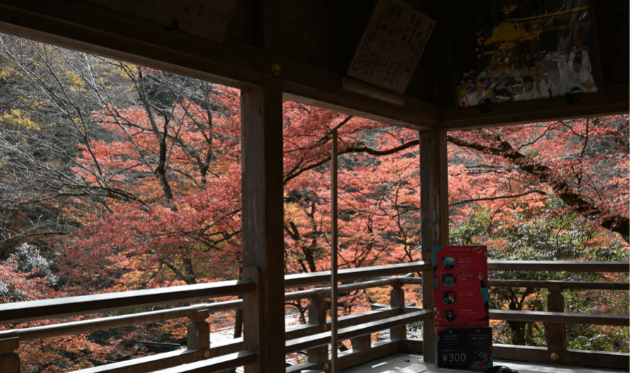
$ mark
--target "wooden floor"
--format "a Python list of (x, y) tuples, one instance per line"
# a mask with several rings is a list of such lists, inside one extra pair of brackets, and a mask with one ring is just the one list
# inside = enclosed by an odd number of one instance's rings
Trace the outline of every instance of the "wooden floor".
[[(359, 366), (344, 370), (343, 373), (448, 373), (461, 373), (466, 371), (441, 368), (436, 368), (434, 364), (428, 364), (423, 362), (421, 355), (403, 353), (399, 353), (382, 358)], [(540, 364), (532, 364), (513, 361), (495, 361), (493, 366), (507, 366), (521, 373), (613, 373), (628, 372), (625, 370), (616, 370), (586, 367), (557, 366)]]

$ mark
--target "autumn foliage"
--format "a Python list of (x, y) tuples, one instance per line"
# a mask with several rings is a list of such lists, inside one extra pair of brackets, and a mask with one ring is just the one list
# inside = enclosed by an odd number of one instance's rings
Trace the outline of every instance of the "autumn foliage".
[[(35, 276), (34, 270), (20, 271), (15, 257), (8, 256), (0, 265), (0, 287), (3, 302), (170, 286), (236, 279), (241, 275), (241, 195), (240, 92), (231, 88), (92, 56), (56, 49), (48, 51), (59, 59), (43, 61), (27, 53), (19, 59), (7, 49), (3, 55), (15, 76), (28, 73), (41, 76), (35, 88), (53, 87), (68, 94), (50, 98), (33, 96), (29, 113), (11, 111), (3, 116), (4, 144), (11, 143), (18, 155), (22, 144), (47, 144), (45, 136), (36, 136), (47, 129), (41, 107), (56, 113), (55, 124), (77, 132), (76, 151), (62, 163), (58, 153), (50, 155), (30, 184), (28, 204), (55, 203), (55, 211), (74, 228), (39, 227), (40, 243), (46, 246), (59, 281), (53, 286), (47, 278)], [(488, 244), (496, 255), (509, 260), (526, 248), (537, 255), (553, 252), (542, 245), (518, 241), (516, 228), (532, 226), (532, 231), (548, 229), (561, 237), (566, 231), (581, 238), (573, 241), (571, 254), (552, 254), (573, 260), (588, 258), (596, 247), (605, 247), (611, 258), (627, 258), (629, 185), (628, 160), (628, 115), (569, 120), (448, 133), (450, 222), (452, 242)], [(330, 270), (330, 165), (332, 131), (339, 134), (339, 266), (344, 269), (421, 260), (419, 174), (419, 132), (293, 102), (285, 102), (283, 126), (284, 154), (285, 274)], [(166, 330), (164, 339), (177, 340), (184, 338), (182, 322), (175, 320), (158, 326), (116, 332), (105, 347), (81, 335), (22, 345), (26, 370), (54, 372), (129, 355), (147, 353), (129, 341), (154, 338), (156, 329)], [(386, 289), (347, 293), (342, 300), (346, 314), (368, 308), (371, 302), (388, 303)], [(20, 168), (18, 160), (5, 163), (6, 175)], [(420, 302), (418, 288), (407, 292), (407, 301)], [(306, 303), (293, 302), (287, 306), (304, 314)], [(85, 69), (83, 57), (88, 58), (94, 69)], [(62, 357), (53, 357), (55, 349), (68, 352)], [(76, 363), (89, 355), (90, 363)], [(57, 71), (59, 80), (46, 75)], [(51, 320), (28, 326), (58, 322)], [(52, 105), (48, 99), (65, 103)]]

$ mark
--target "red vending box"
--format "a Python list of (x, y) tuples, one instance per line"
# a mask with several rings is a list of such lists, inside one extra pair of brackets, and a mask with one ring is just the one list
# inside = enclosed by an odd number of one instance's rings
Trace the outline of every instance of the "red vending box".
[(489, 300), (487, 282), (487, 246), (433, 246), (433, 253), (435, 327), (487, 327), (489, 323)]

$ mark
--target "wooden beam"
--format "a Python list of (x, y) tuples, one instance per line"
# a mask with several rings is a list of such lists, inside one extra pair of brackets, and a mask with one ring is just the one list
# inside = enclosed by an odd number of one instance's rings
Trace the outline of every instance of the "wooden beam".
[(274, 372), (284, 370), (285, 362), (283, 340), (276, 337), (284, 334), (284, 273), (283, 190), (282, 83), (276, 79), (264, 78), (262, 86), (241, 90), (242, 202), (242, 239), (244, 275), (255, 280), (258, 285), (258, 293), (244, 296), (243, 310), (244, 320), (244, 345), (246, 350), (257, 350), (259, 354), (257, 361), (246, 367), (246, 372)]
[[(342, 86), (342, 75), (258, 48), (230, 40), (221, 43), (182, 31), (183, 27), (171, 28), (88, 2), (56, 0), (3, 0), (0, 4), (0, 32), (19, 36), (68, 48), (79, 50), (192, 77), (240, 88), (259, 85), (264, 77), (277, 77), (284, 82), (285, 99), (299, 102), (400, 126), (422, 130), (435, 128), (438, 121), (438, 106), (424, 101), (405, 96), (405, 106), (398, 106), (344, 90)], [(277, 60), (282, 64), (282, 73), (278, 76), (272, 72), (272, 62)]]
[[(432, 246), (448, 246), (448, 172), (446, 131), (431, 131), (420, 134), (421, 219), (422, 259), (426, 262), (432, 262)], [(429, 362), (435, 362), (436, 338), (433, 320), (425, 321), (424, 330), (424, 361)], [(423, 286), (423, 309), (433, 309), (434, 303), (432, 286)], [(431, 269), (423, 271), (422, 277), (428, 281), (434, 277)]]
[(456, 105), (447, 105), (440, 108), (440, 121), (439, 128), (446, 130), (461, 130), (543, 122), (577, 118), (588, 118), (608, 115), (623, 114), (629, 114), (629, 92), (630, 86), (626, 84), (617, 84), (607, 87), (607, 92), (577, 95), (571, 96), (574, 102), (564, 97), (524, 101), (490, 105), (490, 111), (486, 113), (482, 112), (478, 107), (461, 108)]

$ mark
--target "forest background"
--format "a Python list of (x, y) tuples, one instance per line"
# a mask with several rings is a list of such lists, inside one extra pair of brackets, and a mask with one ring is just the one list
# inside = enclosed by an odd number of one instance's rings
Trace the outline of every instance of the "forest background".
[[(238, 279), (241, 272), (241, 241), (240, 96), (236, 89), (0, 34), (0, 303)], [(488, 244), (491, 260), (628, 260), (629, 220), (629, 117), (625, 115), (541, 123), (448, 133), (450, 244)], [(351, 268), (421, 260), (418, 132), (292, 102), (284, 102), (285, 274), (328, 270), (330, 266), (330, 145), (333, 129), (339, 132), (339, 268)], [(58, 372), (155, 353), (150, 342), (185, 344), (185, 319), (30, 342), (19, 346), (24, 372)], [(628, 352), (628, 328), (585, 325), (568, 325), (569, 348)], [(626, 314), (629, 307), (628, 291), (565, 291), (568, 312)], [(491, 307), (519, 310), (546, 310), (546, 289), (492, 289)], [(495, 342), (544, 346), (545, 326), (541, 323), (495, 322)], [(493, 278), (588, 281), (627, 281), (616, 274), (492, 272)], [(340, 311), (347, 314), (369, 309), (371, 303), (388, 301), (385, 288), (345, 293)], [(220, 313), (209, 318), (213, 333), (228, 326), (240, 334), (240, 314)], [(290, 302), (286, 308), (304, 322), (307, 302)], [(421, 288), (411, 288), (406, 299), (421, 304)], [(48, 320), (0, 327), (7, 329), (60, 322)], [(91, 314), (71, 319), (98, 317)]]

